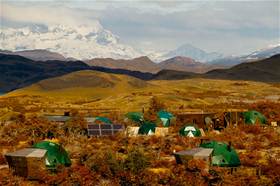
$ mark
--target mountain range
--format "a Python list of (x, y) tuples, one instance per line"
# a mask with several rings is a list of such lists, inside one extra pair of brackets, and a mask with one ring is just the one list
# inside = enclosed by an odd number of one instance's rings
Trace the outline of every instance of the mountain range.
[(109, 68), (116, 69), (123, 69), (143, 72), (156, 73), (160, 71), (165, 69), (174, 70), (186, 71), (199, 73), (203, 73), (208, 71), (214, 69), (221, 67), (222, 66), (214, 65), (210, 65), (198, 62), (190, 58), (186, 57), (179, 56), (168, 59), (159, 63), (155, 63), (145, 56), (128, 60), (120, 59), (104, 58), (106, 59), (100, 58), (96, 58), (91, 60), (85, 61), (88, 65), (92, 66), (96, 66)]
[[(88, 61), (96, 58), (100, 59), (101, 58), (124, 59), (129, 60), (143, 56), (147, 56), (156, 63), (180, 56), (191, 58), (197, 62), (208, 63), (220, 66), (230, 66), (238, 64), (245, 61), (250, 61), (260, 59), (267, 58), (280, 52), (280, 44), (273, 45), (246, 55), (234, 56), (225, 56), (222, 54), (215, 52), (208, 52), (189, 44), (184, 44), (173, 50), (167, 51), (157, 51), (151, 52), (147, 49), (143, 49), (141, 51), (121, 42), (121, 39), (110, 31), (105, 29), (97, 20), (89, 25), (79, 25), (62, 24), (50, 25), (37, 25), (37, 24), (16, 28), (9, 28), (3, 27), (0, 31), (0, 47), (2, 50), (16, 52), (16, 54), (35, 60), (43, 61), (50, 60), (72, 60), (74, 59)], [(54, 53), (50, 54), (43, 54), (44, 50)]]
[[(57, 60), (43, 61), (36, 61), (20, 56), (16, 55), (0, 54), (0, 92), (7, 92), (30, 85), (39, 81), (53, 77), (61, 76), (72, 72), (84, 70), (92, 70), (104, 72), (112, 74), (123, 74), (135, 77), (144, 80), (160, 79), (169, 80), (177, 79), (196, 78), (224, 79), (243, 80), (248, 80), (266, 82), (280, 82), (280, 54), (276, 55), (266, 59), (248, 63), (243, 63), (227, 69), (221, 69), (211, 70), (205, 73), (198, 73), (164, 69), (159, 71), (156, 73), (133, 71), (125, 69), (115, 69), (98, 66), (91, 66), (81, 61), (61, 61)], [(141, 64), (143, 60), (149, 60), (145, 57), (137, 58), (135, 61)], [(169, 61), (162, 63), (167, 66), (171, 62)], [(151, 63), (153, 62), (149, 61), (147, 62)], [(191, 60), (191, 62), (196, 63)]]

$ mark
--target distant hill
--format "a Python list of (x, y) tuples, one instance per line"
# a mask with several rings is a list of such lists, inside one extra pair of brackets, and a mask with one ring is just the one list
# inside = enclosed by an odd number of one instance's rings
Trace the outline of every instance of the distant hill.
[(212, 70), (203, 75), (203, 77), (207, 78), (222, 79), (243, 80), (248, 80), (266, 82), (280, 82), (280, 54), (279, 54), (266, 59), (248, 63), (243, 63), (235, 66), (229, 69)]
[(41, 49), (37, 49), (35, 50), (27, 50), (12, 52), (13, 51), (0, 50), (0, 53), (4, 54), (13, 55), (18, 55), (23, 57), (28, 58), (35, 61), (42, 61), (55, 60), (64, 61), (68, 61), (70, 60), (66, 58), (62, 55), (58, 53), (53, 52), (46, 50)]
[(196, 61), (191, 58), (179, 56), (173, 58), (171, 58), (160, 63), (159, 64), (162, 70), (163, 69), (173, 70), (182, 71), (193, 72), (200, 73), (204, 73), (208, 71), (216, 68), (216, 66), (202, 63)]
[(228, 69), (220, 69), (212, 70), (204, 74), (191, 73), (187, 72), (177, 71), (162, 71), (157, 73), (154, 77), (156, 79), (174, 80), (181, 79), (194, 78), (194, 77), (214, 79), (237, 80), (245, 80), (265, 82), (280, 82), (280, 56), (279, 54), (269, 58), (253, 62), (247, 63), (243, 63), (235, 66)]
[(216, 65), (210, 65), (201, 63), (187, 57), (183, 57), (179, 56), (168, 59), (159, 63), (155, 63), (145, 56), (144, 56), (142, 57), (141, 57), (129, 60), (123, 60), (117, 59), (119, 60), (108, 58), (98, 58), (86, 61), (87, 64), (91, 66), (95, 66), (108, 68), (113, 69), (123, 69), (132, 71), (136, 71), (152, 73), (156, 73), (160, 71), (165, 69), (172, 70), (177, 70), (191, 72), (203, 73), (208, 71), (220, 67)]
[(153, 79), (156, 80), (176, 80), (185, 79), (189, 79), (197, 77), (199, 77), (202, 75), (200, 74), (189, 72), (182, 71), (168, 70), (163, 70), (159, 72), (153, 76)]
[(96, 58), (91, 60), (85, 61), (88, 65), (92, 66), (96, 66), (109, 68), (114, 69), (123, 69), (135, 71), (146, 72), (154, 73), (160, 71), (160, 67), (155, 63), (151, 61), (148, 57), (144, 56), (142, 57), (136, 58), (129, 60), (120, 59), (104, 58)]

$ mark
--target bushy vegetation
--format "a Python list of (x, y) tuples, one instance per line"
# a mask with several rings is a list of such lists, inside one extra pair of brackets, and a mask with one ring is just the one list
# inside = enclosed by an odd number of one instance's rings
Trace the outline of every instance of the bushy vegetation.
[[(256, 86), (250, 83), (240, 83), (228, 81), (224, 82), (197, 80), (190, 81), (178, 81), (170, 83), (155, 82), (163, 85), (164, 89), (156, 88), (145, 91), (136, 91), (118, 96), (113, 95), (105, 99), (98, 97), (93, 90), (90, 97), (84, 97), (66, 101), (62, 99), (36, 96), (17, 96), (0, 99), (0, 113), (9, 119), (8, 123), (0, 123), (0, 166), (6, 164), (3, 154), (25, 147), (30, 147), (33, 143), (45, 139), (49, 130), (68, 152), (73, 163), (71, 167), (59, 169), (57, 173), (43, 172), (40, 180), (30, 181), (12, 174), (7, 167), (0, 170), (0, 185), (116, 185), (128, 186), (133, 185), (168, 185), (173, 186), (196, 185), (280, 185), (279, 169), (280, 165), (280, 137), (279, 128), (242, 125), (229, 127), (219, 133), (211, 131), (206, 133), (207, 138), (215, 140), (227, 142), (231, 141), (233, 146), (238, 152), (242, 166), (231, 174), (231, 170), (227, 168), (211, 167), (209, 171), (206, 171), (204, 162), (193, 160), (186, 165), (177, 165), (172, 154), (174, 150), (179, 151), (199, 146), (200, 142), (199, 138), (182, 137), (177, 134), (181, 125), (169, 127), (169, 135), (164, 137), (152, 136), (142, 136), (130, 138), (122, 134), (110, 137), (88, 138), (85, 134), (86, 123), (83, 118), (86, 114), (75, 112), (86, 108), (93, 109), (89, 115), (107, 114), (115, 123), (123, 123), (123, 112), (132, 111), (136, 108), (140, 111), (144, 106), (145, 110), (145, 120), (156, 121), (156, 112), (164, 108), (177, 110), (192, 109), (204, 109), (208, 111), (216, 109), (240, 108), (257, 110), (265, 115), (269, 122), (274, 121), (280, 121), (280, 102), (265, 101), (250, 103), (245, 101), (249, 99), (260, 100), (267, 94), (277, 94), (278, 86), (265, 85), (261, 84)], [(45, 113), (52, 113), (61, 112), (60, 107), (71, 109), (74, 117), (63, 125), (49, 122), (39, 116)], [(116, 112), (104, 112), (104, 110), (117, 107)], [(271, 88), (271, 92), (264, 92)]]
[[(204, 162), (197, 160), (189, 161), (188, 165), (177, 165), (172, 154), (173, 150), (178, 151), (198, 146), (201, 139), (181, 137), (174, 133), (165, 137), (140, 137), (127, 139), (127, 137), (121, 134), (113, 137), (95, 138), (88, 138), (82, 134), (78, 134), (73, 130), (69, 131), (70, 135), (64, 137), (63, 128), (58, 128), (42, 119), (35, 117), (24, 119), (23, 123), (14, 123), (1, 128), (0, 135), (1, 151), (21, 148), (23, 146), (29, 146), (32, 141), (36, 141), (44, 139), (46, 132), (52, 130), (55, 136), (69, 152), (74, 164), (69, 168), (61, 168), (56, 174), (52, 173), (42, 174), (41, 180), (31, 182), (36, 185), (147, 185), (200, 185), (219, 184), (244, 185), (245, 183), (251, 185), (271, 185), (279, 183), (279, 159), (280, 135), (272, 128), (264, 128), (257, 126), (243, 127), (245, 126), (233, 127), (227, 128), (219, 134), (208, 133), (208, 138), (222, 141), (232, 141), (233, 146), (239, 151), (240, 158), (242, 166), (235, 172), (231, 174), (229, 169), (223, 168), (212, 167), (209, 172), (205, 170), (205, 166)], [(14, 176), (6, 169), (0, 170), (0, 182), (6, 184), (25, 184), (30, 181)], [(279, 149), (272, 153), (271, 148)], [(26, 140), (26, 144), (23, 144), (19, 141)], [(2, 163), (6, 160), (0, 157)]]

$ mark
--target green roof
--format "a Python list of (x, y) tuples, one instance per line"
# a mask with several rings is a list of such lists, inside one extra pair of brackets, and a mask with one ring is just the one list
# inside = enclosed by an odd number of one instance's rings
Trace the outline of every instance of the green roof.
[(267, 120), (265, 116), (261, 114), (261, 113), (254, 110), (246, 112), (244, 112), (243, 115), (245, 123), (246, 124), (255, 124), (259, 122), (261, 124), (266, 124)]
[(205, 148), (212, 148), (213, 150), (212, 162), (211, 162), (213, 166), (228, 167), (236, 167), (241, 165), (240, 160), (238, 155), (234, 148), (232, 146), (230, 147), (226, 144), (222, 142), (212, 141), (204, 143), (203, 143), (199, 146)]
[(195, 124), (190, 123), (188, 124), (187, 124), (179, 130), (179, 134), (182, 136), (194, 137), (198, 137), (201, 136), (201, 133), (199, 129)]
[(60, 145), (59, 144), (48, 141), (42, 141), (33, 145), (33, 148), (43, 149), (47, 150), (47, 155), (46, 166), (50, 168), (56, 168), (56, 166), (62, 164), (60, 165), (69, 166), (71, 165), (71, 161), (65, 149)]
[(173, 114), (169, 112), (162, 110), (157, 113), (157, 114), (160, 119), (162, 122), (164, 127), (166, 127), (170, 126), (170, 123), (172, 122), (170, 122), (172, 118), (174, 118)]
[(107, 124), (112, 124), (112, 122), (109, 118), (105, 117), (95, 117), (95, 121), (99, 121), (104, 123)]
[(125, 114), (126, 118), (130, 119), (130, 120), (139, 124), (141, 124), (144, 120), (143, 113), (139, 112), (128, 112), (126, 115)]

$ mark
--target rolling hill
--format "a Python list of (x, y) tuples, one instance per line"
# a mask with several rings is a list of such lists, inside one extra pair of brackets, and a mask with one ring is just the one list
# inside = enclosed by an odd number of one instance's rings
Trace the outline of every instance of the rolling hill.
[(143, 90), (152, 86), (148, 82), (140, 79), (125, 75), (113, 74), (101, 72), (90, 70), (85, 70), (81, 71), (78, 71), (57, 77), (46, 79), (21, 89), (11, 92), (12, 95), (22, 94), (22, 93), (30, 95), (30, 94), (43, 95), (62, 97), (74, 97), (78, 96), (102, 98), (109, 95), (117, 95), (119, 94), (137, 90)]

